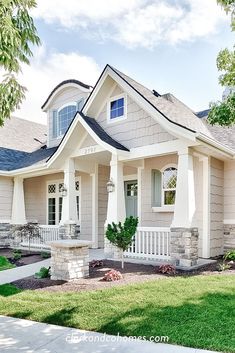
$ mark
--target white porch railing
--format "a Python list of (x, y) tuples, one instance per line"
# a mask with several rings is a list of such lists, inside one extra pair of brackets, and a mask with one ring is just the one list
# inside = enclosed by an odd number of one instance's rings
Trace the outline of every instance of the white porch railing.
[(170, 228), (148, 227), (138, 227), (133, 242), (128, 250), (124, 252), (124, 256), (130, 258), (149, 260), (163, 259), (168, 260), (170, 259)]
[[(59, 226), (53, 225), (40, 225), (39, 228), (39, 237), (34, 237), (30, 239), (30, 247), (33, 249), (50, 249), (50, 247), (45, 243), (52, 241), (59, 240)], [(24, 247), (28, 247), (29, 245), (29, 241), (28, 237), (24, 237), (22, 243), (21, 241), (21, 246)]]

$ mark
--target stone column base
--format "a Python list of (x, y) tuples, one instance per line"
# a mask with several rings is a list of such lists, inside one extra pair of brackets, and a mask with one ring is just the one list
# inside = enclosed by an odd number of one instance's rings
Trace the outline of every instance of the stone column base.
[(192, 266), (197, 265), (198, 261), (198, 236), (199, 238), (198, 228), (171, 228), (171, 243), (170, 248), (171, 260), (174, 260), (175, 265), (188, 267)]
[(0, 226), (0, 248), (3, 247), (7, 247), (11, 245), (13, 239), (11, 239), (12, 232), (12, 228), (13, 226), (9, 223), (1, 223)]
[(224, 224), (224, 252), (234, 249), (235, 249), (235, 224)]
[(90, 276), (89, 275), (89, 251), (88, 247), (90, 244), (81, 241), (71, 240), (62, 240), (50, 243), (51, 249), (51, 280), (63, 280), (68, 281)]

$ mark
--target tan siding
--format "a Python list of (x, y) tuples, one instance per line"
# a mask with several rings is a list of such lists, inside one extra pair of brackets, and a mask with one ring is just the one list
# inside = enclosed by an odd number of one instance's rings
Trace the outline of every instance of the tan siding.
[(11, 218), (12, 205), (13, 189), (13, 182), (12, 178), (4, 177), (0, 177), (0, 224), (2, 220), (3, 221), (9, 221)]
[(232, 221), (235, 225), (235, 161), (228, 161), (230, 162), (225, 162), (224, 167), (224, 219)]
[(219, 255), (223, 253), (223, 247), (224, 243), (223, 230), (224, 208), (223, 206), (224, 180), (224, 166), (223, 162), (213, 158), (211, 160), (211, 167), (210, 186), (211, 190), (210, 192), (211, 200), (210, 205), (211, 209), (210, 216), (211, 221), (210, 242), (211, 256), (215, 256)]
[(26, 217), (27, 221), (31, 221), (36, 220), (41, 224), (46, 224), (47, 220), (47, 182), (51, 180), (63, 180), (63, 173), (54, 174), (43, 176), (26, 179), (24, 181), (25, 205), (26, 209)]
[(60, 143), (61, 139), (62, 138), (54, 139), (52, 138), (53, 124), (53, 110), (57, 110), (58, 109), (62, 106), (67, 103), (74, 102), (78, 102), (82, 97), (87, 98), (88, 94), (89, 93), (82, 92), (79, 88), (71, 87), (67, 87), (56, 96), (53, 100), (49, 108), (48, 115), (48, 124), (49, 134), (48, 145), (51, 147), (56, 146)]
[(105, 166), (99, 165), (98, 174), (98, 246), (103, 248), (104, 244), (104, 226), (106, 219), (107, 215), (107, 211), (108, 195), (106, 186), (108, 179), (109, 181), (110, 168)]
[(109, 135), (122, 144), (128, 148), (138, 147), (146, 145), (158, 143), (172, 140), (176, 139), (167, 132), (151, 117), (142, 109), (127, 95), (127, 119), (111, 123), (107, 123), (107, 105), (105, 105), (102, 111), (99, 115), (97, 119), (99, 123)]
[(141, 199), (142, 207), (141, 212), (142, 226), (168, 227), (171, 225), (173, 217), (173, 212), (153, 212), (152, 209), (152, 179), (151, 181), (152, 175), (152, 169), (161, 169), (168, 164), (177, 164), (177, 155), (170, 155), (168, 156), (151, 158), (145, 160), (145, 167), (142, 173), (142, 180)]

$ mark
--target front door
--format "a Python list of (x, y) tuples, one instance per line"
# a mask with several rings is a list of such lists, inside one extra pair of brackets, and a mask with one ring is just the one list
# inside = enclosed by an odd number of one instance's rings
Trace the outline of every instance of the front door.
[(130, 181), (125, 181), (125, 185), (124, 183), (125, 189), (125, 195), (126, 213), (126, 217), (132, 216), (137, 217), (137, 203), (138, 187), (137, 180), (132, 180)]

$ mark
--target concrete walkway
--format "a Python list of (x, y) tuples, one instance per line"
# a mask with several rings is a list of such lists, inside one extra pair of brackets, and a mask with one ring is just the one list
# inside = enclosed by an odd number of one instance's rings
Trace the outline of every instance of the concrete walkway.
[(41, 267), (49, 267), (50, 265), (50, 259), (48, 259), (28, 265), (23, 266), (14, 268), (8, 270), (0, 271), (0, 285), (12, 282), (21, 279), (25, 277), (31, 276), (33, 275), (40, 270)]
[(143, 341), (129, 341), (124, 337), (119, 337), (107, 335), (58, 326), (39, 323), (26, 320), (17, 319), (8, 317), (0, 316), (0, 352), (10, 352), (33, 353), (33, 352), (44, 353), (119, 353), (123, 352), (128, 353), (214, 353), (209, 351), (190, 348), (178, 346), (159, 343), (154, 343)]

